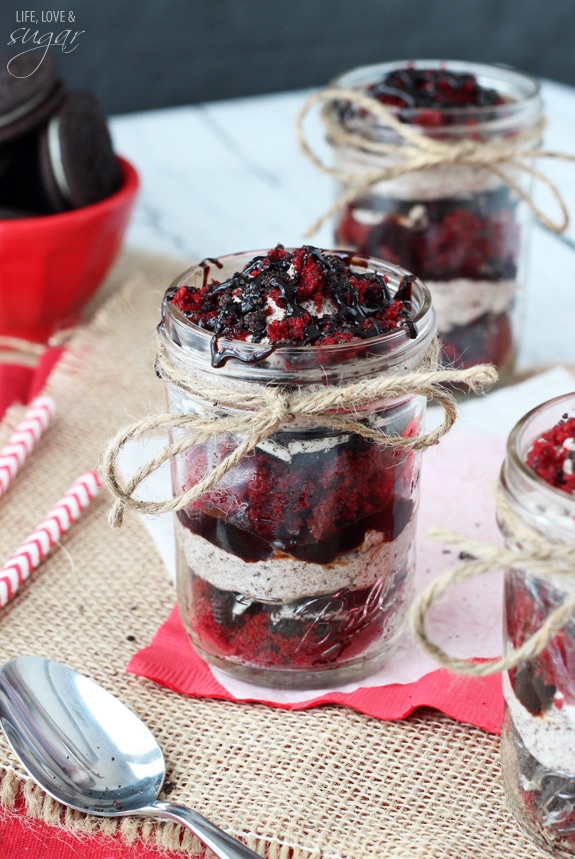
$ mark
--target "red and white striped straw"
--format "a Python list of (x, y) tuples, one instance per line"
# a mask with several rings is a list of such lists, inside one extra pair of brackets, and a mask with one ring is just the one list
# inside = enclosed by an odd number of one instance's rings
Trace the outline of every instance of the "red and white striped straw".
[(0, 607), (4, 607), (20, 586), (48, 555), (54, 546), (80, 516), (82, 512), (90, 503), (98, 492), (102, 484), (102, 480), (96, 471), (88, 471), (79, 477), (61, 499), (11, 558), (0, 570)]
[(0, 452), (0, 499), (2, 497), (43, 434), (50, 424), (55, 412), (55, 403), (49, 396), (40, 396), (34, 400), (24, 417)]

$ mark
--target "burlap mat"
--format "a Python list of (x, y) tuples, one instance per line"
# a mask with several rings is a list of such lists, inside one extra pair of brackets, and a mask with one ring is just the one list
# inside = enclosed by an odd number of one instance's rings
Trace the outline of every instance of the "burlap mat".
[[(0, 659), (34, 653), (58, 659), (96, 679), (138, 713), (152, 729), (165, 753), (168, 770), (164, 796), (193, 807), (270, 859), (353, 859), (393, 857), (523, 859), (544, 856), (518, 830), (505, 804), (500, 778), (498, 738), (427, 711), (400, 723), (385, 723), (337, 706), (293, 712), (257, 705), (185, 698), (124, 672), (130, 656), (150, 640), (173, 606), (176, 595), (150, 538), (134, 514), (128, 514), (122, 530), (110, 531), (106, 518), (109, 502), (105, 492), (66, 536), (63, 543), (22, 588), (0, 615)], [(69, 344), (69, 353), (57, 367), (48, 387), (58, 406), (57, 419), (0, 505), (0, 552), (7, 559), (80, 473), (97, 465), (106, 440), (130, 419), (164, 407), (163, 390), (152, 371), (153, 337), (163, 290), (186, 264), (131, 254), (124, 256), (105, 285), (108, 297), (87, 327), (76, 331)], [(65, 811), (27, 779), (2, 738), (0, 746), (1, 803), (12, 808), (18, 790), (24, 791), (28, 815), (74, 830), (114, 833), (119, 829), (129, 842), (140, 839), (193, 854), (200, 846), (177, 825), (130, 818), (118, 823)], [(23, 411), (12, 409), (0, 430), (1, 444)]]

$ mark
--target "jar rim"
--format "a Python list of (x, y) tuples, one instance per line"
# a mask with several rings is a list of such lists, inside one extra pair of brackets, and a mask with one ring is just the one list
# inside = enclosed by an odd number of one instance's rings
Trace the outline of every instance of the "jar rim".
[[(321, 344), (302, 346), (292, 345), (276, 347), (270, 354), (273, 358), (273, 367), (269, 367), (269, 373), (277, 374), (278, 366), (298, 364), (310, 357), (316, 366), (324, 364), (342, 367), (346, 362), (346, 357), (355, 358), (358, 351), (367, 350), (375, 356), (394, 355), (399, 359), (416, 344), (419, 351), (430, 344), (436, 332), (435, 315), (429, 290), (421, 280), (402, 268), (386, 261), (347, 250), (321, 248), (322, 253), (339, 256), (350, 266), (362, 271), (370, 270), (388, 276), (396, 287), (403, 276), (409, 276), (412, 280), (417, 300), (414, 314), (411, 318), (418, 328), (417, 338), (410, 339), (404, 329), (393, 330), (370, 338), (326, 346)], [(205, 270), (208, 265), (214, 265), (219, 269), (224, 266), (238, 266), (234, 271), (240, 270), (255, 257), (268, 255), (269, 248), (222, 255), (216, 259), (209, 258), (187, 269), (177, 276), (165, 293), (162, 305), (161, 333), (174, 346), (196, 346), (209, 354), (214, 334), (190, 321), (169, 299), (177, 289), (194, 277), (200, 286), (206, 277)], [(221, 369), (224, 376), (228, 371), (228, 365), (241, 365), (244, 371), (256, 375), (267, 375), (266, 357), (256, 361), (257, 354), (263, 351), (263, 344), (217, 338), (221, 349), (235, 349), (243, 358), (231, 356), (228, 363)], [(289, 253), (294, 249), (285, 247)]]
[[(363, 90), (388, 72), (408, 68), (444, 69), (448, 71), (473, 73), (479, 81), (509, 97), (502, 105), (441, 107), (432, 109), (452, 118), (461, 118), (463, 123), (471, 117), (490, 130), (499, 131), (499, 126), (518, 120), (517, 113), (521, 113), (523, 122), (537, 121), (542, 108), (540, 85), (537, 79), (507, 66), (486, 64), (459, 60), (418, 59), (388, 62), (356, 67), (343, 73), (332, 80), (331, 87)], [(469, 128), (455, 123), (431, 129), (418, 121), (418, 117), (430, 112), (430, 107), (401, 107), (385, 105), (394, 116), (402, 115), (408, 118), (408, 124), (422, 127), (428, 135), (456, 135), (465, 130), (469, 134)], [(369, 124), (372, 131), (386, 129), (385, 122), (373, 116)], [(328, 109), (333, 120), (336, 111), (332, 104)]]

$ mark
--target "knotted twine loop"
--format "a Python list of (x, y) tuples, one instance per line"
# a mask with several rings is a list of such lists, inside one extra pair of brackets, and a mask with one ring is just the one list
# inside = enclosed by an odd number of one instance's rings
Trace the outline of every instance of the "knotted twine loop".
[[(492, 365), (478, 365), (464, 370), (438, 369), (439, 340), (435, 339), (425, 359), (416, 370), (394, 374), (382, 374), (376, 377), (314, 391), (286, 386), (252, 386), (245, 391), (211, 385), (202, 374), (182, 373), (170, 358), (161, 344), (156, 359), (156, 370), (160, 377), (215, 407), (235, 410), (232, 415), (160, 414), (135, 421), (118, 432), (108, 445), (103, 457), (103, 472), (107, 485), (116, 499), (108, 517), (111, 525), (120, 526), (125, 507), (147, 514), (156, 514), (183, 509), (218, 484), (227, 473), (262, 442), (282, 426), (300, 419), (335, 430), (352, 433), (394, 447), (421, 450), (437, 443), (456, 421), (457, 409), (453, 394), (443, 385), (464, 384), (473, 392), (483, 392), (497, 381), (497, 372)], [(144, 501), (133, 496), (139, 485), (166, 462), (199, 444), (231, 435), (239, 438), (237, 446), (197, 483), (184, 493), (163, 501)], [(407, 395), (421, 395), (438, 403), (443, 408), (443, 421), (438, 427), (420, 436), (409, 438), (388, 435), (381, 429), (367, 425), (356, 417), (355, 409), (380, 401), (401, 399)], [(144, 465), (123, 485), (117, 471), (118, 456), (127, 442), (169, 429), (185, 431), (185, 435), (165, 446), (159, 454)]]
[[(575, 162), (575, 155), (532, 148), (534, 141), (538, 140), (544, 128), (544, 120), (539, 122), (532, 128), (503, 139), (489, 142), (469, 139), (459, 140), (438, 140), (416, 131), (408, 124), (400, 122), (394, 114), (376, 99), (350, 88), (325, 88), (311, 95), (305, 102), (296, 119), (296, 134), (303, 152), (318, 169), (334, 177), (348, 187), (325, 213), (319, 217), (304, 234), (309, 238), (333, 215), (379, 183), (410, 173), (445, 165), (459, 164), (482, 168), (489, 171), (510, 187), (529, 207), (539, 222), (555, 233), (563, 233), (569, 223), (569, 214), (561, 192), (552, 180), (529, 163), (540, 157)], [(330, 143), (368, 151), (377, 155), (392, 157), (397, 161), (393, 166), (361, 171), (345, 171), (326, 165), (307, 142), (303, 126), (304, 119), (314, 106), (323, 103), (321, 115)], [(375, 116), (396, 132), (400, 139), (398, 143), (386, 143), (369, 139), (334, 122), (329, 113), (329, 105), (346, 100)], [(508, 171), (510, 169), (527, 174), (548, 187), (560, 210), (560, 220), (554, 222), (535, 203), (532, 196), (526, 193)]]
[(522, 570), (541, 578), (550, 574), (571, 577), (575, 574), (575, 549), (560, 543), (552, 543), (528, 525), (514, 512), (498, 488), (495, 497), (498, 520), (517, 545), (527, 547), (519, 551), (496, 547), (446, 529), (434, 528), (427, 533), (430, 538), (458, 548), (474, 560), (467, 560), (451, 569), (430, 584), (415, 600), (411, 608), (410, 619), (412, 633), (423, 650), (438, 662), (456, 673), (477, 677), (486, 676), (511, 669), (538, 656), (575, 613), (575, 593), (566, 597), (562, 603), (548, 615), (538, 630), (518, 648), (500, 658), (477, 662), (457, 658), (450, 655), (430, 640), (425, 631), (425, 619), (432, 606), (455, 584), (488, 572), (507, 569)]

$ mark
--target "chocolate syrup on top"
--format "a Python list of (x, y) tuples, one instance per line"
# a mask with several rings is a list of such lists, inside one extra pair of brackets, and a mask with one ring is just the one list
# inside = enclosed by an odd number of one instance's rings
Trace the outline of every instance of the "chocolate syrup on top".
[(202, 288), (206, 287), (208, 283), (208, 280), (212, 265), (214, 265), (220, 269), (224, 266), (218, 259), (214, 258), (206, 258), (200, 262), (199, 267), (203, 269), (203, 277)]

